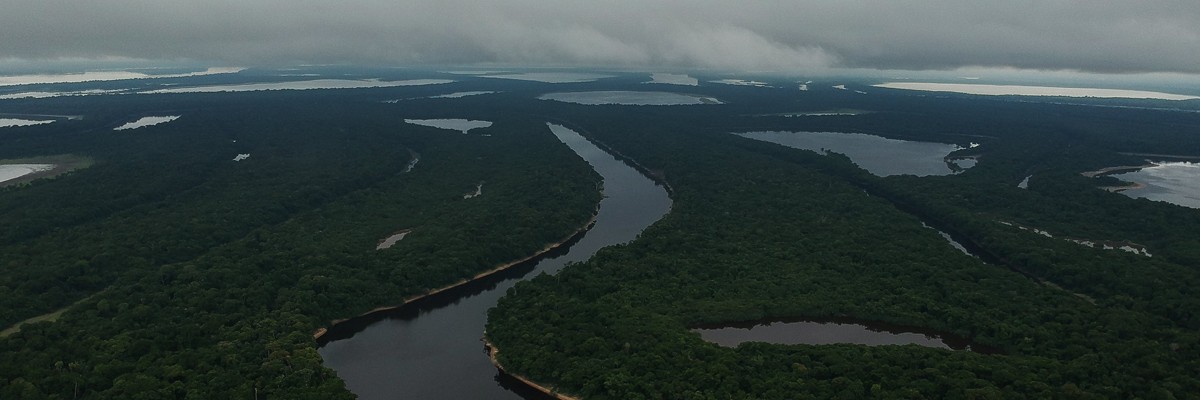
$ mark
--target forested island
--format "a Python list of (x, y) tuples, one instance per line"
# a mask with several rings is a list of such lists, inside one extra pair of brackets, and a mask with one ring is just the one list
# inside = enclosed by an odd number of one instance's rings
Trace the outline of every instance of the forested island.
[[(603, 71), (599, 78), (553, 83), (429, 71), (316, 67), (310, 72), (369, 82), (427, 82), (379, 87), (189, 93), (175, 87), (283, 83), (296, 79), (265, 69), (229, 75), (5, 88), (1, 91), (121, 89), (125, 94), (0, 99), (0, 116), (49, 115), (53, 123), (0, 127), (0, 164), (71, 166), (0, 188), (0, 399), (123, 398), (354, 398), (336, 372), (323, 364), (314, 334), (340, 321), (444, 288), (544, 251), (588, 227), (609, 188), (588, 163), (549, 132), (547, 123), (565, 126), (670, 190), (670, 211), (629, 243), (602, 248), (590, 260), (516, 284), (489, 313), (485, 337), (505, 371), (564, 395), (587, 399), (686, 398), (1194, 398), (1200, 389), (1200, 210), (1102, 190), (1130, 183), (1086, 171), (1145, 164), (1150, 155), (1200, 158), (1200, 102), (949, 95), (870, 87), (871, 81), (846, 78), (804, 84), (775, 77), (745, 76), (774, 86), (713, 83), (646, 86), (647, 74)], [(945, 333), (991, 351), (953, 350), (904, 345), (745, 343), (731, 348), (704, 341), (693, 327), (800, 319), (883, 323)], [(837, 149), (805, 150), (754, 139), (744, 132), (852, 132), (905, 141), (954, 145), (941, 175), (874, 174)], [(687, 105), (629, 105), (629, 92), (675, 92)], [(485, 121), (492, 125), (461, 131), (405, 122), (438, 119)], [(574, 104), (541, 98), (557, 92), (606, 92), (596, 104)], [(155, 125), (113, 130), (146, 116), (179, 116)], [(939, 230), (966, 248), (968, 255), (950, 245)]]

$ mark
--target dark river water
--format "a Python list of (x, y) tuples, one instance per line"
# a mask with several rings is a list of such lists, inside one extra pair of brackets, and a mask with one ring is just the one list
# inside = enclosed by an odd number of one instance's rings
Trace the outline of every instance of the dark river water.
[(328, 367), (336, 370), (351, 391), (363, 399), (518, 399), (538, 396), (499, 374), (486, 355), (481, 340), (486, 320), (486, 313), (508, 289), (521, 279), (541, 273), (556, 273), (567, 263), (585, 261), (602, 247), (632, 241), (644, 229), (664, 216), (670, 210), (671, 202), (665, 189), (637, 171), (597, 147), (572, 130), (556, 125), (548, 125), (555, 135), (589, 163), (604, 178), (604, 194), (594, 226), (560, 250), (492, 276), (408, 305), (392, 312), (339, 325), (327, 334), (319, 351)]

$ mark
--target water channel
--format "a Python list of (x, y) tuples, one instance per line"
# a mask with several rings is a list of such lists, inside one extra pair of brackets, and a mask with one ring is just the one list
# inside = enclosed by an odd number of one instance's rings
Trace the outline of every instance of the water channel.
[(567, 263), (585, 261), (602, 247), (631, 241), (644, 229), (658, 220), (670, 210), (671, 202), (665, 189), (637, 171), (589, 142), (576, 132), (559, 125), (549, 125), (552, 133), (589, 163), (604, 178), (604, 194), (594, 226), (576, 240), (543, 257), (461, 287), (429, 297), (383, 315), (339, 325), (322, 338), (326, 341), (319, 350), (327, 366), (337, 371), (350, 390), (363, 399), (413, 399), (436, 398), (472, 399), (505, 399), (538, 398), (540, 394), (513, 382), (512, 378), (500, 375), (486, 356), (481, 340), (487, 312), (508, 289), (522, 279), (541, 273), (556, 273)]

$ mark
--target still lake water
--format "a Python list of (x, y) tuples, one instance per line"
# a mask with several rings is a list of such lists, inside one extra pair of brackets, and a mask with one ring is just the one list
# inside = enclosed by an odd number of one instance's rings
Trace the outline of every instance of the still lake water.
[(480, 341), (486, 321), (486, 313), (506, 291), (522, 279), (541, 273), (556, 273), (567, 263), (585, 261), (602, 247), (633, 241), (641, 231), (661, 218), (670, 210), (671, 202), (665, 189), (637, 171), (597, 147), (572, 130), (558, 125), (550, 125), (551, 132), (590, 164), (604, 178), (604, 194), (594, 226), (575, 241), (543, 257), (461, 287), (426, 298), (384, 315), (357, 320), (331, 329), (319, 351), (324, 360), (324, 365), (337, 371), (350, 390), (363, 399), (519, 399), (526, 395), (536, 397), (533, 393), (509, 391), (524, 389), (523, 385), (512, 383), (512, 378), (500, 375), (488, 358)]
[(430, 85), (452, 83), (454, 80), (438, 79), (420, 79), (393, 81), (369, 80), (328, 79), (282, 82), (203, 86), (169, 88), (138, 92), (142, 94), (187, 93), (245, 92), (250, 91), (288, 90), (342, 89), (392, 87)]
[(824, 320), (772, 321), (759, 321), (724, 325), (719, 327), (705, 327), (694, 329), (704, 340), (726, 347), (735, 347), (744, 342), (760, 342), (778, 344), (805, 344), (809, 345), (854, 344), (875, 346), (884, 345), (905, 345), (912, 344), (940, 349), (969, 350), (990, 353), (995, 350), (971, 344), (967, 340), (935, 332), (881, 323), (868, 323), (845, 319)]
[(844, 154), (857, 164), (873, 174), (879, 176), (902, 175), (906, 174), (919, 176), (948, 175), (955, 172), (946, 164), (945, 158), (948, 154), (963, 148), (953, 144), (897, 140), (871, 135), (855, 133), (811, 132), (787, 132), (772, 131), (760, 132), (734, 133), (739, 136), (822, 153), (826, 150)]
[(1131, 197), (1167, 202), (1181, 206), (1200, 209), (1200, 163), (1184, 162), (1165, 162), (1133, 172), (1110, 175), (1116, 178), (1126, 181), (1137, 182), (1145, 184), (1145, 188), (1124, 190), (1121, 193)]
[(405, 122), (411, 124), (458, 131), (466, 135), (471, 129), (487, 128), (494, 124), (489, 121), (458, 119), (404, 119)]
[(1114, 89), (1060, 87), (1007, 85), (975, 84), (941, 83), (911, 82), (888, 82), (888, 83), (872, 85), (876, 87), (910, 90), (959, 93), (981, 95), (1008, 95), (1041, 96), (1083, 97), (1106, 98), (1126, 98), (1178, 100), (1200, 99), (1196, 96), (1147, 91)]
[(113, 130), (124, 130), (135, 129), (143, 127), (156, 125), (173, 121), (181, 117), (176, 115), (174, 116), (151, 116), (143, 117), (135, 121), (129, 122), (117, 127), (113, 128)]
[(29, 120), (25, 119), (5, 118), (0, 118), (0, 128), (9, 127), (13, 127), (28, 126), (52, 123), (55, 121), (53, 120)]
[(53, 164), (0, 164), (0, 183), (21, 177), (33, 173), (51, 170), (56, 166)]
[(482, 77), (489, 78), (509, 79), (540, 82), (545, 83), (575, 83), (590, 82), (613, 77), (612, 75), (572, 72), (531, 72), (527, 73), (502, 74), (494, 75), (482, 75)]
[(652, 73), (650, 81), (643, 83), (654, 84), (665, 84), (689, 86), (698, 86), (699, 83), (698, 79), (685, 74), (661, 73)]
[(685, 105), (722, 104), (722, 102), (712, 97), (697, 95), (668, 92), (642, 91), (590, 91), (588, 92), (563, 92), (543, 94), (539, 99), (550, 100), (587, 105)]

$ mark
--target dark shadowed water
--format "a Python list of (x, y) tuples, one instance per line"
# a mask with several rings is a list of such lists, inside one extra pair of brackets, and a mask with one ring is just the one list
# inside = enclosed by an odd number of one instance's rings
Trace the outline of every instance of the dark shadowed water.
[(561, 250), (495, 275), (414, 303), (393, 312), (337, 326), (324, 337), (327, 341), (319, 350), (327, 367), (334, 369), (352, 391), (362, 399), (518, 399), (524, 397), (536, 397), (540, 393), (519, 392), (523, 387), (500, 375), (487, 357), (481, 341), (487, 312), (508, 289), (521, 279), (541, 273), (556, 273), (567, 263), (585, 261), (602, 247), (631, 241), (644, 229), (665, 215), (670, 210), (671, 202), (665, 189), (634, 169), (593, 145), (577, 133), (562, 126), (550, 125), (551, 131), (592, 166), (604, 178), (604, 194), (594, 226)]
[(797, 344), (820, 345), (836, 344), (887, 345), (904, 345), (913, 344), (927, 347), (958, 350), (969, 350), (984, 353), (995, 353), (994, 349), (971, 344), (968, 340), (933, 331), (876, 322), (859, 321), (848, 319), (826, 319), (822, 320), (777, 321), (758, 321), (728, 324), (698, 328), (693, 330), (699, 333), (704, 340), (727, 347), (734, 347), (745, 342), (761, 342), (779, 344)]

